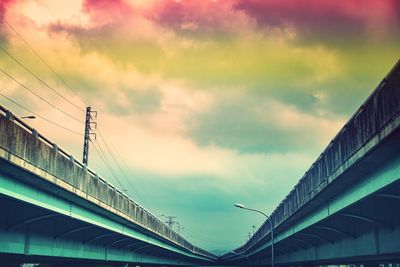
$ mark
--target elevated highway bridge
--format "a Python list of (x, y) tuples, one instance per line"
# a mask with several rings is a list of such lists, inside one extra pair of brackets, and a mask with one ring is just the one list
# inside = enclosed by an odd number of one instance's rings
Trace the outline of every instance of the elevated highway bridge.
[[(274, 229), (274, 263), (278, 266), (306, 266), (340, 264), (351, 264), (376, 265), (383, 263), (400, 263), (400, 63), (399, 61), (330, 143), (295, 186), (270, 216)], [(265, 266), (272, 265), (271, 258), (272, 254), (271, 225), (268, 220), (255, 233), (245, 244), (222, 257), (221, 261), (225, 264), (248, 266)]]
[(0, 261), (13, 262), (66, 262), (109, 263), (117, 266), (129, 263), (140, 265), (204, 265), (217, 259), (214, 255), (193, 245), (117, 188), (76, 160), (72, 156), (3, 107), (0, 108)]

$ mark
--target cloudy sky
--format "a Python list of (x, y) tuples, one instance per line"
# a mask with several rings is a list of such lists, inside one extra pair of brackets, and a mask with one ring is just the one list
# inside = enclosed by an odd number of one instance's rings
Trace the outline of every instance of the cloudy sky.
[[(85, 105), (98, 111), (99, 130), (119, 164), (108, 158), (112, 171), (104, 164), (95, 148), (109, 154), (98, 135), (90, 151), (89, 167), (119, 187), (126, 189), (131, 196), (156, 215), (173, 215), (183, 228), (180, 233), (195, 244), (210, 250), (230, 250), (245, 242), (254, 225), (259, 228), (263, 217), (232, 208), (236, 201), (270, 213), (286, 195), (333, 137), (400, 57), (400, 2), (395, 0), (341, 0), (335, 1), (297, 0), (75, 0), (0, 0), (0, 103), (21, 116), (35, 113), (42, 116), (28, 122), (41, 132), (80, 159)], [(25, 110), (4, 97), (8, 97), (29, 110)], [(9, 77), (28, 87), (23, 88)], [(43, 117), (58, 124), (51, 124)], [(31, 72), (45, 83), (40, 82)]]

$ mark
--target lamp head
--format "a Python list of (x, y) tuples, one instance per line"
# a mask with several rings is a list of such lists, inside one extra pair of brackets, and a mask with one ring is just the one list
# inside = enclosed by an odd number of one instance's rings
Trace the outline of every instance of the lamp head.
[(24, 119), (35, 119), (36, 117), (32, 115), (28, 116), (24, 116), (20, 118)]
[(243, 209), (244, 207), (244, 205), (239, 203), (237, 203), (233, 205), (235, 206), (235, 207)]

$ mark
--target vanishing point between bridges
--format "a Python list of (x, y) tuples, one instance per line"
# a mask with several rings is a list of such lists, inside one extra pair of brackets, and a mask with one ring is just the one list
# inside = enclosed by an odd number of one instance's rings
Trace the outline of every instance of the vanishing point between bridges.
[[(380, 83), (310, 167), (304, 175), (271, 214), (265, 214), (266, 220), (245, 244), (225, 254), (217, 256), (191, 243), (116, 187), (37, 131), (7, 108), (1, 106), (0, 129), (0, 259), (6, 267), (8, 262), (23, 263), (38, 262), (45, 266), (257, 266), (308, 266), (345, 264), (352, 266), (396, 266), (400, 259), (400, 64), (397, 64)], [(237, 203), (237, 208), (253, 209)]]

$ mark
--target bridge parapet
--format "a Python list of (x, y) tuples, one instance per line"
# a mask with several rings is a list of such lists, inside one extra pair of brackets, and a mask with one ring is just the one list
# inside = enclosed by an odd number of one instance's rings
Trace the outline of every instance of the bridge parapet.
[(4, 107), (0, 106), (0, 147), (9, 153), (1, 156), (0, 157), (10, 161), (10, 156), (25, 161), (41, 170), (43, 175), (51, 176), (52, 183), (58, 184), (58, 179), (70, 186), (71, 190), (81, 196), (87, 196), (100, 206), (124, 218), (154, 234), (168, 241), (193, 253), (212, 258), (216, 257), (212, 254), (195, 246), (190, 243), (160, 220), (110, 183), (78, 161), (71, 155), (41, 134), (17, 117), (14, 117), (12, 113)]
[[(389, 73), (334, 138), (282, 202), (278, 206), (271, 215), (275, 227), (278, 227), (316, 197), (316, 195), (326, 188), (355, 163), (362, 158), (378, 144), (400, 127), (400, 60)], [(270, 234), (270, 224), (266, 222), (264, 223), (250, 239), (250, 240), (234, 251), (243, 253), (256, 245), (262, 239)]]

